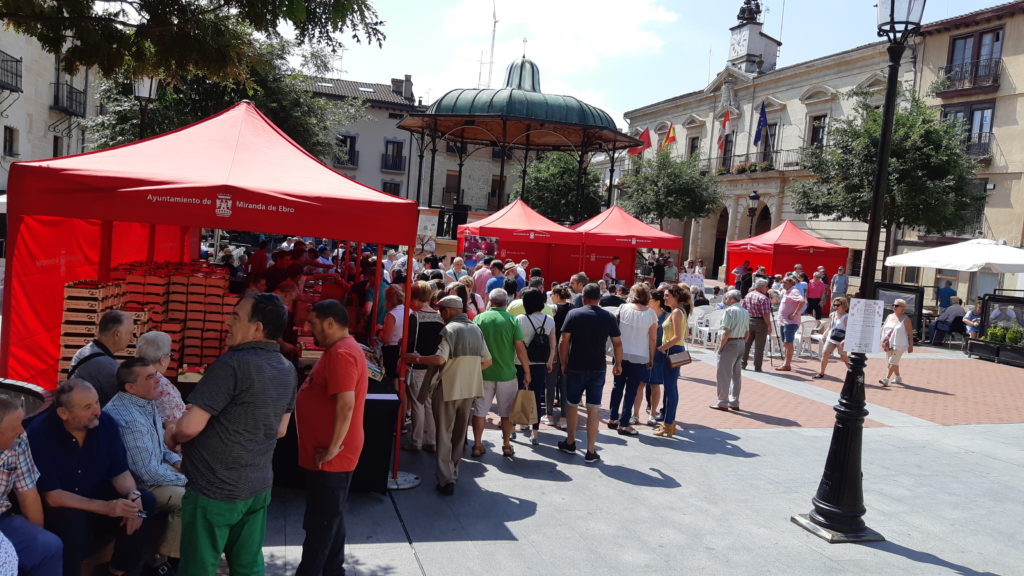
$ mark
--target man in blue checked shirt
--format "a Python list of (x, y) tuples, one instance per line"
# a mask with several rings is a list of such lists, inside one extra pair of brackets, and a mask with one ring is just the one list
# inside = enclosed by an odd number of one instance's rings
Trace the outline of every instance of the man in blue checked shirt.
[[(39, 473), (33, 461), (29, 445), (22, 424), (25, 414), (20, 404), (5, 396), (0, 396), (0, 531), (11, 541), (17, 554), (17, 573), (33, 576), (59, 575), (62, 571), (62, 543), (57, 536), (43, 528), (43, 507), (36, 485)], [(11, 498), (12, 494), (17, 499), (21, 514), (13, 514)]]
[(160, 559), (174, 563), (180, 558), (181, 504), (187, 479), (180, 471), (181, 456), (169, 449), (163, 441), (164, 432), (155, 401), (160, 397), (159, 375), (155, 366), (140, 358), (125, 360), (117, 370), (118, 393), (114, 396), (104, 409), (118, 424), (127, 455), (128, 467), (139, 486), (152, 492), (156, 498), (156, 512), (168, 514), (168, 527), (159, 549)]

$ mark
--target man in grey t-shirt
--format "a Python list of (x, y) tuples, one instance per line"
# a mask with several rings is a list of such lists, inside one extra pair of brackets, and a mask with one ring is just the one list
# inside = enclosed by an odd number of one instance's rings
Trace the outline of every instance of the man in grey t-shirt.
[(840, 266), (831, 281), (831, 288), (832, 298), (841, 297), (846, 297), (847, 295), (849, 283), (849, 277), (845, 272), (845, 266)]
[(228, 321), (227, 352), (211, 365), (188, 399), (190, 406), (177, 424), (168, 426), (167, 437), (184, 446), (183, 470), (189, 481), (182, 505), (181, 573), (202, 576), (215, 574), (223, 551), (234, 573), (253, 574), (263, 572), (262, 547), (273, 476), (272, 459), (277, 439), (284, 436), (294, 406), (297, 384), (296, 370), (281, 354), (277, 341), (282, 335), (287, 319), (287, 311), (282, 300), (275, 294), (260, 293), (244, 298), (237, 306)]
[(100, 406), (103, 407), (118, 391), (116, 375), (119, 364), (114, 355), (125, 350), (131, 341), (134, 325), (131, 315), (119, 310), (112, 310), (105, 313), (100, 320), (95, 340), (77, 351), (72, 360), (68, 379), (75, 377), (83, 379), (93, 385), (99, 397)]

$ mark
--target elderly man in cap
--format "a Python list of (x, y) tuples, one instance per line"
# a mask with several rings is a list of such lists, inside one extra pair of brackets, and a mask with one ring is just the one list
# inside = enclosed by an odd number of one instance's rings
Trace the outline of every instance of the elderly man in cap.
[(438, 305), (445, 327), (442, 333), (442, 338), (436, 354), (424, 357), (413, 353), (405, 354), (403, 360), (409, 363), (440, 367), (440, 382), (432, 386), (430, 382), (425, 383), (423, 393), (432, 395), (432, 403), (436, 427), (437, 469), (437, 490), (444, 495), (452, 495), (458, 478), (458, 466), (463, 453), (474, 399), (483, 395), (483, 378), (482, 371), (491, 365), (491, 358), (482, 330), (467, 318), (461, 298), (451, 295), (438, 300)]
[(513, 262), (507, 262), (504, 266), (504, 277), (513, 279), (516, 283), (517, 288), (516, 289), (517, 293), (523, 290), (526, 285), (525, 275), (521, 275), (519, 272), (520, 268)]

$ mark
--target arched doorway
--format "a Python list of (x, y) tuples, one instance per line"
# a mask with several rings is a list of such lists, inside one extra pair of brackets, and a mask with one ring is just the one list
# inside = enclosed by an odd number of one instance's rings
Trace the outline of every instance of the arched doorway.
[(727, 208), (723, 208), (720, 213), (716, 227), (713, 263), (710, 274), (713, 279), (718, 279), (718, 272), (720, 268), (725, 262), (729, 220), (729, 213)]
[(754, 235), (759, 235), (771, 230), (772, 216), (770, 208), (765, 204), (761, 209), (756, 219), (754, 229)]

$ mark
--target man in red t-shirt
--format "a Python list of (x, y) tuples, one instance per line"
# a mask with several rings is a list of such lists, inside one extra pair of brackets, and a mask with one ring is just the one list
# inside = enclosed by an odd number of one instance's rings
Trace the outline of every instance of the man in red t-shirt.
[(348, 316), (346, 308), (336, 300), (323, 300), (313, 305), (309, 319), (311, 330), (318, 344), (326, 349), (299, 390), (296, 399), (296, 418), (299, 446), (299, 465), (307, 471), (307, 500), (303, 526), (306, 533), (297, 576), (343, 573), (345, 533), (343, 512), (353, 471), (357, 465), (364, 442), (363, 417), (368, 380), (365, 357), (359, 345), (348, 331)]

